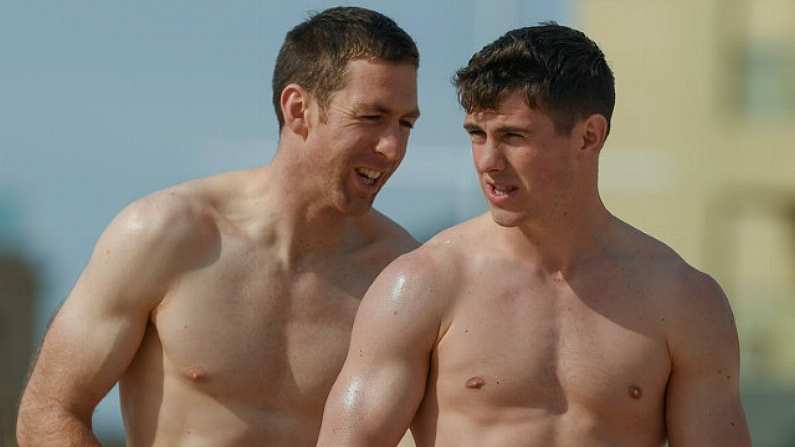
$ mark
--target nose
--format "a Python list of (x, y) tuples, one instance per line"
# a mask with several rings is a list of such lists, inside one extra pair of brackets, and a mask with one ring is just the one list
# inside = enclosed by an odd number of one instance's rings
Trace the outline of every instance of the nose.
[(401, 160), (405, 153), (408, 135), (399, 124), (394, 126), (389, 126), (381, 136), (375, 148), (376, 152), (385, 157), (388, 161), (392, 162)]
[(504, 155), (501, 149), (492, 143), (493, 139), (489, 139), (481, 144), (473, 144), (472, 148), (474, 160), (476, 167), (479, 172), (497, 172), (502, 171), (505, 167), (506, 163)]

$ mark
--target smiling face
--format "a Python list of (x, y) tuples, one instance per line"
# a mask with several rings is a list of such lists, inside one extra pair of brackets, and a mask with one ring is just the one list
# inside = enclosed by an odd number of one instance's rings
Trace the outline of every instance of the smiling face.
[(369, 210), (378, 192), (399, 165), (404, 156), (411, 129), (419, 115), (416, 88), (416, 67), (408, 63), (392, 63), (379, 60), (356, 59), (348, 62), (345, 87), (333, 93), (327, 107), (322, 111), (316, 102), (311, 106), (314, 111), (307, 138), (309, 163), (312, 175), (319, 179), (321, 191), (326, 195), (334, 208), (346, 214), (360, 214)]
[(563, 213), (575, 202), (578, 183), (578, 169), (580, 157), (575, 130), (568, 135), (557, 134), (553, 121), (545, 112), (528, 107), (523, 91), (514, 91), (504, 95), (496, 110), (484, 110), (471, 113), (466, 116), (464, 126), (471, 138), (473, 156), (481, 187), (488, 202), (493, 218), (499, 225), (511, 227), (519, 225), (530, 220), (553, 217), (558, 213)]

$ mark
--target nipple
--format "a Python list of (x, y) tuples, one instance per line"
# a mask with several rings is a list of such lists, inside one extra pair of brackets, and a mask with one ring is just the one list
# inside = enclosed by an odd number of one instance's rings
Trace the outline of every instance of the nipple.
[(191, 368), (186, 371), (186, 375), (191, 381), (196, 382), (200, 382), (206, 380), (207, 376), (205, 372), (198, 368)]
[(486, 383), (484, 379), (478, 376), (474, 376), (467, 380), (465, 384), (466, 388), (471, 389), (478, 389), (482, 388), (485, 384)]
[(631, 385), (628, 389), (629, 396), (634, 399), (640, 399), (642, 395), (642, 391), (640, 387), (633, 385)]

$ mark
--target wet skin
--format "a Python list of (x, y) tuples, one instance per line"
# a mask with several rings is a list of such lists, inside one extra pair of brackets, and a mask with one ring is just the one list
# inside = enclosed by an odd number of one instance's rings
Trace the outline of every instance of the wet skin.
[[(504, 231), (486, 215), (443, 232), (419, 249), (391, 264), (370, 289), (357, 316), (348, 359), (327, 403), (320, 447), (344, 438), (342, 445), (394, 445), (403, 424), (410, 424), (417, 446), (660, 446), (668, 436), (686, 431), (678, 417), (703, 410), (678, 407), (699, 398), (708, 401), (708, 423), (718, 425), (743, 446), (745, 420), (738, 402), (737, 359), (730, 354), (737, 347), (733, 321), (724, 297), (709, 278), (689, 267), (668, 248), (616, 219), (609, 230), (611, 240), (597, 256), (567, 274), (551, 273), (516, 255), (497, 236), (484, 240), (483, 233)], [(684, 344), (695, 345), (703, 388), (693, 387), (675, 375), (675, 361), (693, 354), (681, 351)], [(699, 325), (716, 328), (714, 334), (703, 334)], [(354, 418), (337, 417), (332, 412), (358, 415)], [(344, 402), (336, 396), (345, 393), (353, 397)], [(356, 393), (345, 392), (356, 382)], [(369, 421), (372, 425), (369, 431), (360, 427)], [(691, 342), (697, 334), (704, 344)]]
[(473, 159), (490, 212), (441, 233), (420, 248), (392, 262), (369, 289), (356, 316), (349, 354), (326, 404), (318, 447), (394, 445), (409, 424), (418, 446), (660, 446), (667, 439), (672, 446), (749, 446), (750, 442), (739, 396), (737, 333), (727, 299), (713, 279), (689, 266), (672, 249), (615, 218), (602, 204), (597, 187), (597, 161), (608, 127), (604, 117), (594, 114), (577, 122), (569, 133), (559, 133), (548, 114), (528, 106), (521, 91), (505, 93), (496, 109), (468, 113), (464, 125), (472, 140)]
[(440, 273), (459, 284), (450, 295), (440, 320), (440, 334), (431, 353), (427, 388), (413, 422), (413, 433), (419, 445), (550, 445), (659, 446), (664, 438), (664, 393), (671, 367), (666, 345), (666, 324), (661, 320), (670, 310), (660, 303), (666, 292), (652, 283), (662, 280), (644, 272), (651, 254), (616, 250), (603, 260), (595, 261), (565, 276), (551, 274), (488, 243), (476, 241), (476, 234), (494, 223), (482, 218), (438, 236), (449, 243), (434, 242), (423, 248), (434, 267), (452, 263)]

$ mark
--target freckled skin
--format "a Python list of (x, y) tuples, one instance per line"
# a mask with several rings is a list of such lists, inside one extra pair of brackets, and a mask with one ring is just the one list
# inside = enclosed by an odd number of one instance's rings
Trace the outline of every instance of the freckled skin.
[[(321, 434), (321, 447), (337, 445), (388, 445), (399, 436), (401, 423), (410, 424), (417, 446), (624, 446), (659, 447), (670, 434), (681, 435), (682, 427), (675, 414), (687, 415), (695, 395), (704, 402), (729, 396), (729, 402), (714, 404), (724, 419), (712, 422), (733, 430), (745, 430), (744, 417), (736, 399), (737, 382), (727, 382), (724, 371), (738, 366), (720, 356), (706, 356), (712, 351), (724, 349), (725, 337), (714, 338), (705, 348), (699, 348), (693, 361), (727, 364), (720, 372), (698, 380), (712, 392), (681, 385), (672, 376), (676, 369), (670, 352), (688, 359), (704, 315), (715, 315), (716, 308), (692, 317), (694, 292), (682, 292), (683, 274), (701, 278), (665, 247), (616, 220), (611, 231), (622, 235), (601, 259), (592, 259), (570, 275), (549, 275), (481, 235), (495, 230), (488, 216), (482, 216), (439, 235), (458, 242), (438, 244), (433, 240), (400, 261), (401, 274), (418, 276), (408, 292), (418, 292), (418, 298), (399, 303), (397, 316), (383, 298), (367, 302), (371, 292), (381, 290), (377, 280), (365, 299), (351, 343), (359, 354), (348, 358), (335, 388), (349, 378), (381, 377), (378, 383), (402, 384), (394, 389), (377, 387), (361, 379), (362, 395), (380, 396), (371, 404), (358, 402), (356, 408), (363, 408), (346, 426), (333, 389), (327, 403), (328, 427), (341, 427), (333, 433), (355, 433), (367, 424), (369, 414), (390, 414), (359, 443)], [(378, 366), (382, 355), (394, 362), (392, 357), (414, 359), (417, 371), (409, 373)], [(388, 406), (392, 393), (418, 403), (417, 412), (407, 413), (409, 406)], [(394, 344), (386, 353), (375, 355), (373, 344)]]
[[(750, 446), (750, 441), (739, 396), (737, 336), (727, 299), (713, 279), (686, 264), (672, 249), (611, 215), (604, 207), (597, 193), (596, 159), (605, 135), (604, 119), (596, 115), (580, 121), (568, 136), (557, 134), (548, 115), (528, 107), (521, 91), (505, 95), (497, 109), (468, 114), (464, 124), (472, 134), (473, 157), (491, 211), (442, 232), (420, 248), (397, 259), (381, 273), (362, 300), (351, 338), (351, 351), (365, 354), (349, 355), (327, 401), (318, 447), (394, 446), (409, 425), (418, 447), (534, 446), (559, 447), (659, 447), (667, 441), (671, 446)], [(344, 405), (346, 392), (354, 382), (359, 392), (355, 405)], [(510, 197), (494, 193), (490, 181), (498, 182)], [(512, 129), (504, 141), (502, 129)]]

